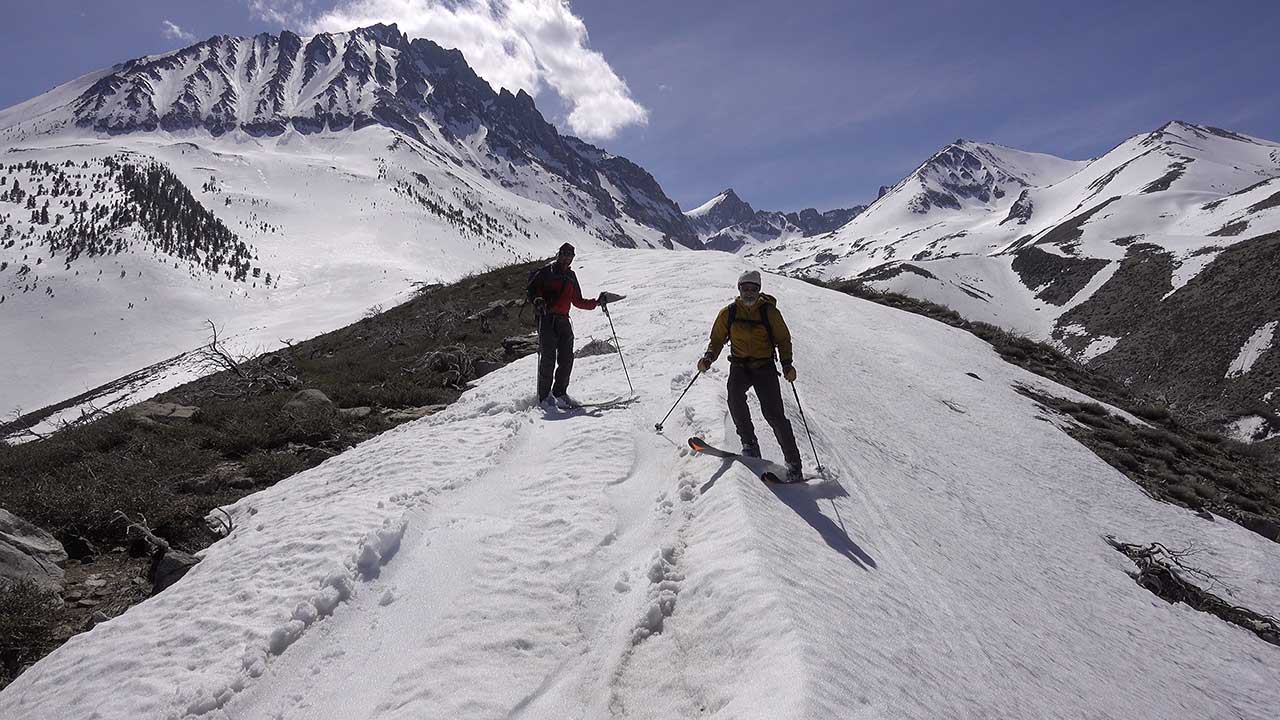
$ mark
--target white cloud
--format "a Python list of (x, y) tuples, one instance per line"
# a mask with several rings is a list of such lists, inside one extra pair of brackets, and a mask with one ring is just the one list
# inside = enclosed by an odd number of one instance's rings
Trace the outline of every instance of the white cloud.
[(179, 26), (167, 19), (162, 20), (163, 26), (163, 33), (167, 38), (189, 42), (195, 40), (195, 35), (184, 30)]
[(263, 20), (279, 25), (282, 29), (286, 27), (298, 27), (307, 15), (305, 3), (301, 0), (248, 0), (248, 4), (252, 13)]
[(566, 120), (572, 132), (591, 138), (609, 138), (626, 126), (647, 123), (647, 110), (632, 98), (628, 88), (600, 53), (589, 48), (587, 28), (564, 0), (342, 0), (335, 6), (315, 14), (296, 0), (249, 0), (250, 8), (261, 17), (282, 24), (295, 24), (307, 33), (344, 31), (380, 22), (395, 23), (409, 36), (427, 38), (443, 46), (461, 50), (471, 68), (493, 85), (536, 95), (547, 86), (559, 95), (571, 109)]

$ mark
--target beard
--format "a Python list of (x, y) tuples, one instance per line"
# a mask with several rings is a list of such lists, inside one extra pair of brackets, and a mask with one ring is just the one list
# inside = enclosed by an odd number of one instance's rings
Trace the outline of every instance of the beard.
[(758, 294), (749, 299), (745, 298), (747, 297), (739, 296), (745, 306), (752, 307), (759, 301), (760, 297)]

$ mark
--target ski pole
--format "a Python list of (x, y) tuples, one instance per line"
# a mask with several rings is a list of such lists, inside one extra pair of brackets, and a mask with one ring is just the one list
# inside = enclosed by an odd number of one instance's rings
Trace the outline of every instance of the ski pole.
[(804, 414), (802, 405), (793, 381), (791, 383), (794, 395), (805, 427), (806, 433), (810, 441), (818, 472), (822, 472), (823, 468), (818, 458), (812, 436)]
[[(542, 330), (542, 317), (535, 307), (534, 316), (537, 327), (536, 331), (538, 352), (538, 364), (535, 373), (535, 392), (539, 389), (538, 383), (540, 382), (542, 359), (542, 347), (543, 343)], [(541, 402), (544, 398), (538, 397), (536, 401)]]
[(655, 429), (659, 432), (663, 430), (663, 425), (678, 404), (680, 402), (696, 380), (701, 374), (700, 372), (694, 375), (689, 384), (677, 399), (671, 408), (661, 421), (655, 424)]
[(607, 304), (600, 307), (608, 319), (615, 342), (619, 357), (632, 395), (636, 394), (633, 386), (629, 378), (629, 374), (626, 368), (625, 363), (619, 342), (612, 322), (611, 315), (607, 309)]

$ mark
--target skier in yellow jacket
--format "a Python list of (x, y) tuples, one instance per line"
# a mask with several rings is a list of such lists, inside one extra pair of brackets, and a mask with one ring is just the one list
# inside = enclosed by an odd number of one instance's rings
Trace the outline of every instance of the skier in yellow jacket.
[(708, 347), (697, 365), (698, 372), (706, 372), (719, 355), (727, 341), (730, 345), (730, 370), (727, 385), (729, 410), (742, 444), (742, 455), (752, 457), (760, 457), (759, 445), (746, 400), (747, 389), (754, 388), (760, 402), (762, 414), (774, 432), (787, 464), (787, 482), (803, 481), (800, 455), (792, 427), (784, 412), (775, 357), (781, 362), (783, 376), (789, 382), (795, 382), (796, 371), (793, 365), (791, 336), (773, 297), (761, 293), (761, 273), (753, 270), (743, 273), (738, 280), (739, 295), (733, 303), (720, 311), (713, 325)]

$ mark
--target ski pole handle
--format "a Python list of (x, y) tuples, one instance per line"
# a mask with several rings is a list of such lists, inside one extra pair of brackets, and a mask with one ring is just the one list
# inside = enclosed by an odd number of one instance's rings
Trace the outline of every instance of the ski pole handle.
[(677, 399), (668, 412), (661, 421), (655, 424), (655, 429), (659, 432), (661, 432), (664, 424), (679, 403), (701, 374), (702, 373), (696, 373), (691, 380), (689, 384)]

